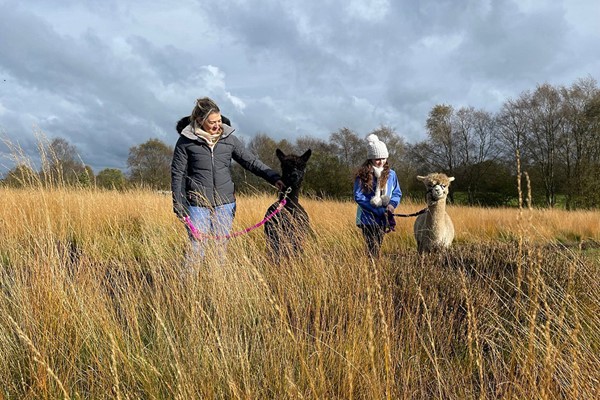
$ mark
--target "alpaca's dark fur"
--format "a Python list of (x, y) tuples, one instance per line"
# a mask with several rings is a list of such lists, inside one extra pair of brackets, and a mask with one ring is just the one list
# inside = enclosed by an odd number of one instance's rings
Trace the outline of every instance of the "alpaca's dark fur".
[[(286, 155), (278, 148), (276, 154), (281, 163), (282, 173), (282, 180), (287, 188), (291, 188), (291, 192), (287, 196), (287, 202), (284, 208), (264, 225), (267, 242), (267, 249), (272, 260), (277, 262), (282, 258), (288, 258), (295, 254), (301, 253), (304, 240), (310, 231), (309, 215), (299, 203), (298, 199), (301, 185), (303, 180), (307, 162), (311, 155), (310, 149), (300, 156), (292, 155)], [(270, 215), (278, 206), (284, 195), (282, 192), (279, 197), (279, 201), (270, 206), (265, 215)]]

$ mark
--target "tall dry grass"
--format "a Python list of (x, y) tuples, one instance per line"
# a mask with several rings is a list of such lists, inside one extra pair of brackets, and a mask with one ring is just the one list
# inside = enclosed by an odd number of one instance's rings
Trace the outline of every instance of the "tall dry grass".
[[(198, 275), (185, 272), (184, 250), (188, 244), (183, 227), (171, 213), (170, 197), (144, 192), (123, 193), (34, 187), (20, 190), (0, 189), (0, 389), (0, 398), (186, 399), (197, 398), (427, 399), (431, 398), (592, 399), (600, 395), (600, 265), (596, 245), (600, 240), (600, 227), (596, 213), (449, 207), (457, 231), (456, 244), (449, 253), (419, 257), (412, 236), (413, 218), (398, 219), (397, 231), (386, 236), (381, 259), (374, 263), (365, 256), (362, 239), (354, 223), (354, 204), (303, 199), (316, 234), (306, 243), (305, 253), (281, 265), (269, 264), (261, 230), (230, 240), (225, 257), (218, 251), (197, 265)], [(235, 230), (260, 221), (273, 199), (264, 195), (239, 198)], [(418, 211), (422, 204), (402, 204), (398, 212)]]

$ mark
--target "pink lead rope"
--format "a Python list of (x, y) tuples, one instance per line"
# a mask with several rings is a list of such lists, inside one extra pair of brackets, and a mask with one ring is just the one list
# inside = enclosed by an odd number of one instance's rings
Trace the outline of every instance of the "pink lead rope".
[(276, 209), (268, 215), (261, 221), (256, 224), (241, 231), (236, 232), (225, 235), (219, 236), (213, 236), (204, 234), (197, 229), (193, 224), (189, 216), (185, 216), (183, 220), (196, 240), (201, 240), (208, 239), (219, 240), (228, 239), (236, 237), (249, 232), (261, 226), (273, 217), (282, 210), (285, 205), (287, 201), (286, 202), (285, 196), (280, 202)]

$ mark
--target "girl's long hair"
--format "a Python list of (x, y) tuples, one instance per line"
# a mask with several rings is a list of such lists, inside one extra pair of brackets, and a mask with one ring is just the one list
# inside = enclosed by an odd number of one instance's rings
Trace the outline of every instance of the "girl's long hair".
[[(368, 159), (360, 166), (354, 177), (359, 179), (360, 183), (363, 193), (369, 193), (374, 191), (374, 181), (373, 166), (372, 161)], [(387, 160), (383, 167), (383, 170), (380, 179), (378, 179), (378, 186), (383, 189), (387, 181), (389, 175), (390, 167)]]

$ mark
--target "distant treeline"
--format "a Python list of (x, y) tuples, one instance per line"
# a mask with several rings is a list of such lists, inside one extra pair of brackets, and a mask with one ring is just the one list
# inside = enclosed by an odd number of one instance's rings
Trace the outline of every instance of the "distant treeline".
[[(457, 108), (447, 104), (434, 105), (424, 123), (427, 139), (413, 144), (409, 143), (393, 127), (383, 126), (371, 131), (388, 145), (390, 163), (397, 173), (405, 196), (423, 198), (421, 184), (416, 181), (416, 175), (431, 172), (443, 172), (456, 178), (452, 186), (451, 201), (462, 204), (493, 206), (518, 205), (518, 181), (522, 181), (522, 191), (530, 191), (535, 206), (574, 208), (595, 208), (600, 206), (600, 192), (596, 189), (600, 178), (600, 90), (595, 80), (589, 77), (577, 81), (569, 87), (542, 84), (506, 101), (496, 113), (470, 107)], [(36, 172), (26, 163), (19, 163), (5, 175), (2, 184), (12, 187), (36, 184), (78, 186), (122, 190), (132, 187), (145, 187), (157, 190), (169, 190), (172, 147), (155, 138), (129, 149), (126, 172), (116, 169), (104, 169), (97, 174), (79, 158), (77, 149), (63, 138), (56, 138), (43, 147), (42, 168)], [(325, 140), (307, 136), (299, 138), (293, 143), (286, 140), (275, 141), (265, 133), (258, 133), (246, 144), (263, 162), (277, 170), (279, 166), (274, 149), (300, 153), (311, 147), (313, 155), (309, 163), (303, 186), (306, 195), (332, 199), (350, 199), (355, 170), (366, 159), (365, 136), (343, 126)], [(233, 174), (239, 193), (274, 191), (261, 180), (234, 164)], [(177, 137), (174, 131), (173, 144)]]

